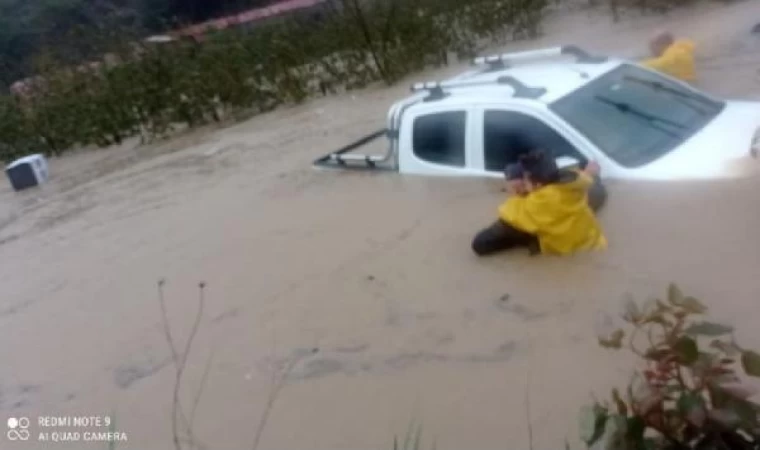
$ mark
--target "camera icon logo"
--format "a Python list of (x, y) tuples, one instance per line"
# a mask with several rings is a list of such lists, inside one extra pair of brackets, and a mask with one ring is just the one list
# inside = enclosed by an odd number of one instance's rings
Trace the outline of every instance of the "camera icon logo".
[(8, 430), (6, 434), (8, 439), (11, 441), (25, 441), (29, 440), (30, 436), (29, 428), (30, 426), (30, 420), (25, 417), (18, 418), (10, 417), (7, 421)]

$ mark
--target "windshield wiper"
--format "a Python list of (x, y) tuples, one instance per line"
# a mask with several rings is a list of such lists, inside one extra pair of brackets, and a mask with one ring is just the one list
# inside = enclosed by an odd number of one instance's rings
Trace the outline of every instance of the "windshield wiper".
[[(699, 102), (712, 108), (719, 108), (715, 101), (703, 97), (695, 93), (684, 92), (684, 91), (667, 86), (661, 82), (644, 79), (627, 75), (622, 78), (626, 81), (629, 81), (653, 88), (654, 89), (672, 94), (684, 100), (694, 100)], [(682, 102), (682, 103), (703, 114), (709, 114), (709, 111), (706, 111), (689, 102)]]
[(683, 130), (689, 129), (684, 125), (674, 121), (648, 113), (632, 106), (628, 103), (616, 101), (596, 94), (595, 99), (611, 106), (623, 113), (630, 114), (643, 120), (655, 128), (675, 138), (681, 137), (679, 134), (657, 125), (657, 122), (664, 124)]

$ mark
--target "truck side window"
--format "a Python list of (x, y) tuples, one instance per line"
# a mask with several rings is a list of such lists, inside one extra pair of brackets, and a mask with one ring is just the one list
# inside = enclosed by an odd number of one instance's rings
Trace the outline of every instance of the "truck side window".
[(466, 111), (453, 111), (449, 112), (435, 113), (418, 117), (413, 122), (413, 141), (412, 145), (415, 156), (427, 162), (450, 166), (465, 167), (465, 151)]
[(588, 160), (577, 149), (555, 130), (538, 119), (528, 115), (512, 111), (492, 111), (485, 111), (484, 124), (484, 153), (485, 171), (501, 171), (509, 164), (517, 162), (520, 155), (536, 148), (544, 149), (556, 158), (562, 156), (570, 156), (585, 164)]

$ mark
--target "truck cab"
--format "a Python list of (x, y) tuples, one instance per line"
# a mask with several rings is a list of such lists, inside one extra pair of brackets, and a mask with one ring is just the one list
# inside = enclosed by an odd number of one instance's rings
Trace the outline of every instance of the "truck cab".
[(500, 102), (498, 96), (486, 95), (471, 95), (442, 100), (438, 102), (419, 102), (405, 112), (398, 131), (396, 155), (400, 172), (420, 175), (501, 177), (506, 164), (517, 162), (520, 155), (534, 148), (545, 149), (565, 165), (578, 163), (583, 164), (596, 156), (583, 151), (584, 143), (552, 120), (551, 115), (527, 101)]
[[(556, 158), (560, 167), (583, 165), (591, 159), (597, 162), (606, 178), (653, 179), (704, 178), (756, 172), (760, 165), (747, 158), (756, 159), (760, 145), (760, 103), (719, 101), (687, 84), (627, 61), (592, 55), (574, 45), (475, 58), (472, 69), (449, 80), (413, 84), (411, 96), (394, 104), (388, 113), (386, 127), (316, 161), (317, 166), (361, 167), (394, 170), (404, 174), (458, 177), (501, 177), (506, 165), (517, 161), (521, 154), (539, 147)], [(370, 141), (383, 136), (389, 141), (385, 155), (363, 155), (350, 152)]]

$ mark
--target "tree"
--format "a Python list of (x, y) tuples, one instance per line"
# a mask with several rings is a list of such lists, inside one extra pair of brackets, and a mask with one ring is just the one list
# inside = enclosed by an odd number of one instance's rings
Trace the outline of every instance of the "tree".
[(55, 60), (64, 64), (75, 64), (102, 56), (115, 41), (128, 37), (142, 36), (184, 24), (196, 23), (223, 15), (236, 13), (249, 8), (265, 6), (273, 0), (33, 0), (0, 0), (0, 83), (6, 86), (21, 78), (28, 76), (36, 71), (35, 62), (38, 55), (43, 52), (52, 55)]

